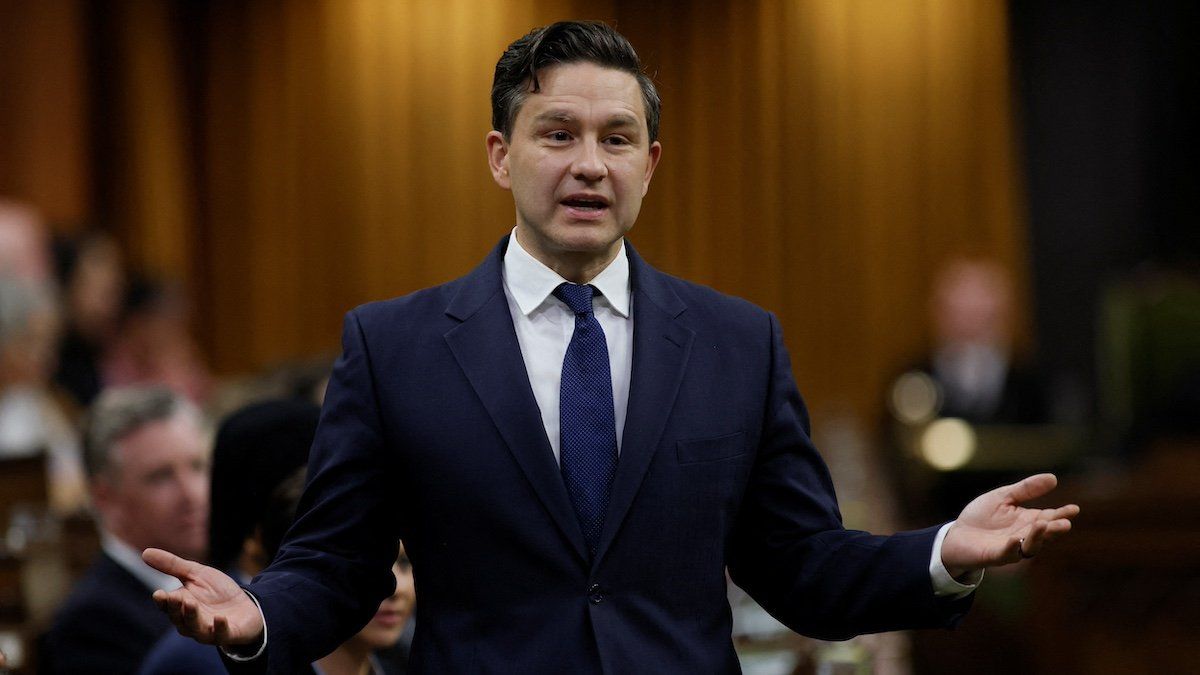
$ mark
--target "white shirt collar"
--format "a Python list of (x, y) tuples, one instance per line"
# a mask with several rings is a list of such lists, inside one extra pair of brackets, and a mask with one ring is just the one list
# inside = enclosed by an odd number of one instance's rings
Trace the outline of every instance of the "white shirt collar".
[(119, 565), (152, 590), (161, 589), (171, 591), (183, 585), (174, 577), (155, 570), (143, 561), (139, 552), (106, 530), (101, 529), (100, 535), (102, 550)]
[[(523, 315), (527, 316), (544, 303), (556, 288), (566, 280), (528, 253), (518, 242), (514, 227), (503, 262), (503, 268), (505, 283)], [(589, 283), (597, 288), (616, 313), (625, 318), (629, 317), (631, 294), (629, 263), (622, 238), (620, 249), (612, 262), (593, 279)]]

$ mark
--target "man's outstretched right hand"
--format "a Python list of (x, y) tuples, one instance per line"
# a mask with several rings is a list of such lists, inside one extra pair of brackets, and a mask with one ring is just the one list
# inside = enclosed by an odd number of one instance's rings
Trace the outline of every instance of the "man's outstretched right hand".
[(166, 613), (181, 634), (203, 643), (229, 647), (257, 643), (263, 640), (264, 625), (261, 613), (255, 603), (230, 577), (216, 569), (184, 559), (161, 549), (149, 548), (142, 553), (143, 561), (156, 569), (179, 579), (184, 586), (174, 591), (156, 590), (152, 596), (158, 607)]

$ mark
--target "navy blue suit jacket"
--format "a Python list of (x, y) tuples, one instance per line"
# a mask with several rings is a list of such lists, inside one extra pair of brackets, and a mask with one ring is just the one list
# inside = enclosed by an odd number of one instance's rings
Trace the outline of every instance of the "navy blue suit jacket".
[(415, 568), (418, 625), (411, 653), (412, 672), (461, 673), (736, 672), (725, 570), (783, 623), (804, 634), (837, 639), (863, 632), (953, 624), (968, 603), (935, 600), (928, 569), (935, 529), (881, 537), (843, 528), (828, 471), (809, 440), (809, 424), (775, 317), (749, 303), (661, 273), (642, 261), (629, 245), (634, 325), (632, 380), (621, 453), (597, 554), (589, 555), (543, 427), (516, 337), (500, 276), (507, 237), (477, 269), (454, 282), (352, 310), (345, 319), (342, 354), (334, 369), (310, 459), (309, 482), (296, 521), (276, 561), (248, 587), (262, 603), (269, 631), (266, 665), (273, 672), (288, 672), (328, 651), (367, 621), (393, 586), (389, 569), (401, 537)]
[(58, 612), (46, 637), (42, 654), (41, 673), (87, 674), (133, 673), (158, 639), (173, 628), (169, 619), (156, 606), (146, 585), (127, 571), (105, 553), (100, 553), (82, 577)]

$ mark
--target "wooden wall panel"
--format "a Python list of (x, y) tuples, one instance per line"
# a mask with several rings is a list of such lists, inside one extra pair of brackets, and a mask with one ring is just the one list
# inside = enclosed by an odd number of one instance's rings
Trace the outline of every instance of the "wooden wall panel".
[(0, 0), (0, 195), (33, 203), (55, 226), (72, 227), (91, 213), (90, 148), (88, 141), (88, 101), (84, 14), (79, 0), (46, 0), (42, 2)]
[[(211, 16), (206, 91), (207, 195), (210, 211), (203, 253), (210, 292), (204, 304), (214, 327), (207, 337), (217, 366), (224, 371), (244, 370), (336, 347), (342, 313), (358, 303), (408, 292), (461, 275), (478, 262), (513, 222), (511, 199), (493, 184), (486, 166), (483, 138), (490, 126), (488, 95), (494, 62), (508, 42), (534, 26), (598, 9), (594, 3), (548, 2), (487, 3), (458, 0), (441, 3), (357, 0), (353, 2), (220, 4)], [(598, 18), (613, 20), (601, 4)]]
[(1025, 231), (1014, 162), (1005, 5), (1001, 2), (823, 0), (758, 2), (694, 2), (681, 9), (663, 4), (647, 12), (642, 2), (618, 2), (619, 22), (658, 77), (664, 96), (663, 159), (632, 239), (651, 260), (668, 270), (755, 301), (779, 314), (802, 390), (814, 408), (853, 412), (868, 423), (875, 420), (886, 383), (904, 363), (920, 353), (927, 338), (926, 292), (937, 267), (950, 255), (964, 252), (995, 257), (1012, 270), (1022, 287), (1026, 284)]

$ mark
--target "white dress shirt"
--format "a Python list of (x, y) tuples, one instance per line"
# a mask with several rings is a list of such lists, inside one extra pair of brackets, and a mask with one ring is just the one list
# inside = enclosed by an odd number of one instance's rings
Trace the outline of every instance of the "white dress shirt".
[[(552, 294), (557, 287), (567, 281), (522, 248), (517, 239), (514, 228), (503, 263), (504, 288), (530, 384), (541, 413), (544, 427), (556, 460), (560, 453), (560, 383), (564, 358), (575, 327), (575, 314), (565, 303)], [(615, 260), (588, 283), (601, 292), (593, 298), (593, 312), (604, 332), (610, 362), (618, 454), (621, 447), (631, 377), (633, 329), (629, 264), (623, 241)]]
[(174, 590), (182, 586), (181, 582), (175, 577), (158, 571), (143, 561), (141, 557), (141, 552), (130, 546), (106, 530), (100, 529), (101, 549), (120, 566), (144, 584), (151, 591), (159, 589), (170, 591)]

